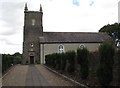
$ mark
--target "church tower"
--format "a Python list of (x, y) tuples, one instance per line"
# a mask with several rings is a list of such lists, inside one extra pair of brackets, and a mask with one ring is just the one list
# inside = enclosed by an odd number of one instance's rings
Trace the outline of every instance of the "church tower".
[(24, 24), (23, 39), (23, 64), (31, 64), (40, 63), (40, 52), (39, 41), (39, 37), (42, 36), (43, 36), (43, 32), (42, 19), (43, 12), (42, 11), (42, 7), (40, 4), (40, 10), (38, 11), (29, 11), (27, 6), (27, 2), (25, 5), (24, 12)]

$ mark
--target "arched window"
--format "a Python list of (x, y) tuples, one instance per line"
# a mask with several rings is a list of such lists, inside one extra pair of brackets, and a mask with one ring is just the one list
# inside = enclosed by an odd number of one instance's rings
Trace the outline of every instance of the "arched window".
[(60, 44), (58, 47), (58, 51), (59, 53), (63, 53), (64, 51), (64, 45)]
[(32, 26), (36, 25), (35, 24), (35, 19), (32, 19)]
[(34, 46), (32, 42), (30, 45), (30, 47), (33, 47)]
[(85, 45), (84, 44), (80, 44), (79, 47), (81, 49), (85, 48)]
[(30, 51), (33, 51), (33, 46), (34, 46), (32, 42), (30, 45)]

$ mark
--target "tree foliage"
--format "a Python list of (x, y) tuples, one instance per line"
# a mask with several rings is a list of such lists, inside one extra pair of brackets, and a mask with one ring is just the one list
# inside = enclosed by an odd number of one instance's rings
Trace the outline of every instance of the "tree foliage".
[[(64, 71), (66, 67), (66, 64), (69, 63), (69, 65), (67, 69), (68, 72), (74, 72), (75, 68), (75, 60), (74, 62), (75, 56), (75, 51), (69, 51), (65, 53), (56, 53), (50, 54), (45, 56), (45, 59), (46, 65), (53, 66), (51, 67), (58, 69), (56, 70), (60, 70)], [(68, 62), (67, 63), (67, 61), (68, 61)]]
[(99, 31), (100, 32), (105, 32), (111, 36), (112, 37), (119, 38), (120, 40), (120, 23), (115, 23), (113, 24), (109, 25), (111, 24), (109, 24), (102, 27)]
[(77, 60), (79, 65), (80, 63), (81, 69), (80, 67), (81, 77), (82, 79), (86, 79), (88, 77), (89, 71), (89, 66), (88, 68), (89, 64), (89, 60), (88, 62), (89, 55), (89, 51), (85, 48), (81, 49), (77, 49)]
[(115, 51), (114, 49), (110, 43), (105, 43), (103, 44), (99, 47), (100, 64), (98, 68), (97, 73), (97, 74), (99, 81), (101, 84), (101, 85), (106, 86), (110, 85), (109, 84), (113, 79), (113, 70), (114, 58), (113, 60)]
[(70, 73), (75, 71), (75, 55), (76, 57), (75, 51), (69, 51), (65, 53), (67, 58), (67, 60), (69, 64), (67, 71), (68, 69), (68, 73), (69, 71)]
[(21, 54), (17, 52), (18, 53), (12, 54), (14, 55), (6, 54), (2, 54), (2, 72), (4, 72), (5, 71), (13, 65), (21, 63), (22, 57), (22, 55)]

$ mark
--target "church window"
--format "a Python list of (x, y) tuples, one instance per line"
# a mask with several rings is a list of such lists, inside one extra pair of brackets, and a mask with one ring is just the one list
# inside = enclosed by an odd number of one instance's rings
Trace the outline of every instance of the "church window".
[(79, 48), (81, 49), (85, 48), (85, 45), (84, 44), (80, 44)]
[(35, 23), (35, 19), (32, 19), (32, 24), (34, 27)]
[(31, 43), (30, 46), (33, 47), (33, 43)]
[(57, 52), (62, 53), (64, 52), (64, 45), (60, 44), (58, 47), (58, 49), (59, 51)]

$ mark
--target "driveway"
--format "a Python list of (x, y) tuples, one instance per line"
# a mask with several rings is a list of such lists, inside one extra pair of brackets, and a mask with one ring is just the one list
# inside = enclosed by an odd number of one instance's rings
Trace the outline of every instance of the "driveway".
[(63, 78), (52, 72), (46, 68), (45, 69), (44, 65), (16, 65), (8, 74), (3, 77), (2, 81), (2, 85), (5, 86), (74, 86), (76, 85), (71, 82), (67, 80), (66, 80)]

